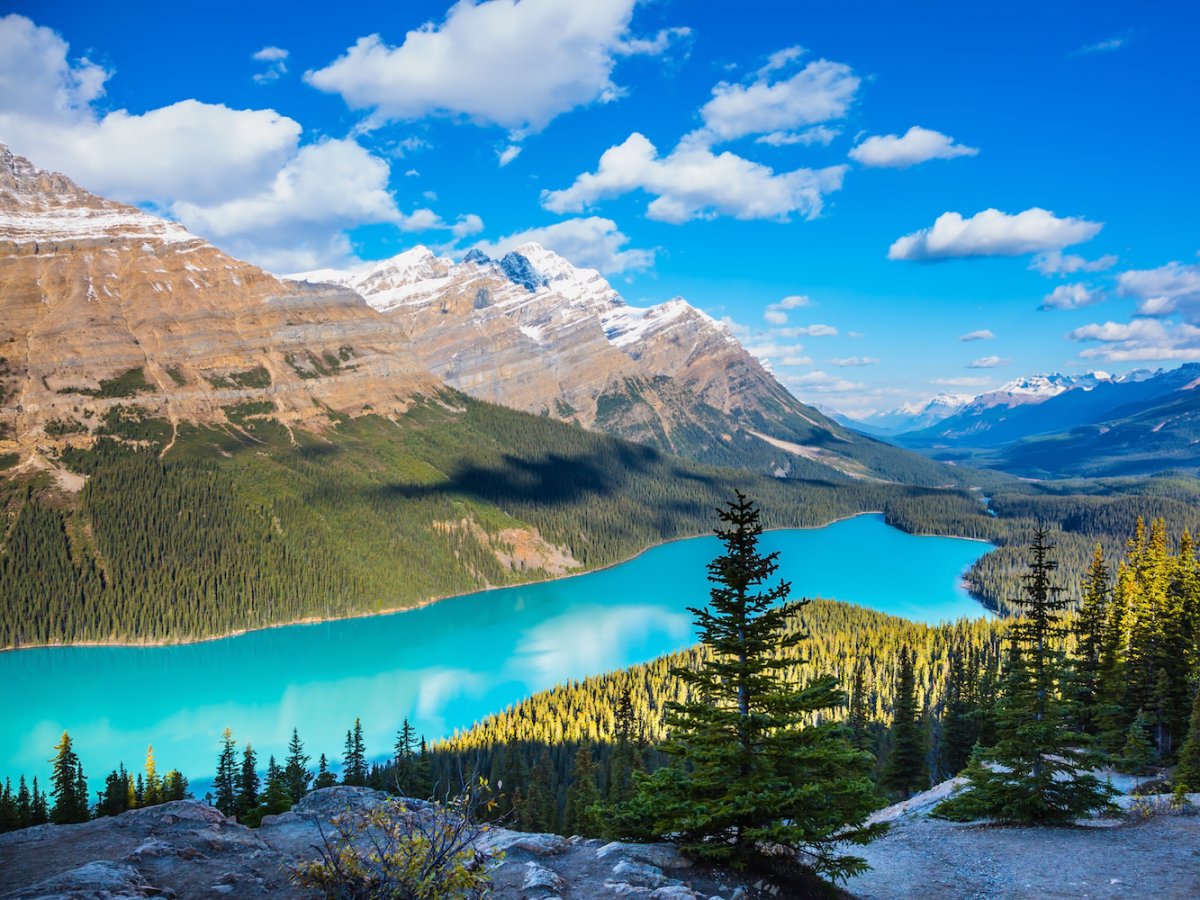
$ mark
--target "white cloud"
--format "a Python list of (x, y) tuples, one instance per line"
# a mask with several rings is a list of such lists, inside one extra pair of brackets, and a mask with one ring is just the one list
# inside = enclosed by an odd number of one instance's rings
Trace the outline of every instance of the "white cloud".
[(1129, 39), (1125, 36), (1114, 36), (1114, 37), (1080, 47), (1068, 54), (1070, 56), (1089, 55), (1113, 52), (1127, 45)]
[(874, 365), (879, 363), (879, 359), (871, 357), (859, 356), (853, 356), (841, 358), (833, 358), (828, 361), (837, 367), (860, 367)]
[(511, 144), (498, 151), (498, 162), (500, 167), (506, 166), (514, 160), (520, 153), (522, 149), (520, 145), (516, 144)]
[(784, 68), (792, 62), (802, 57), (808, 51), (803, 46), (795, 45), (773, 52), (769, 55), (766, 62), (757, 72), (758, 77), (762, 78), (772, 72)]
[(796, 58), (796, 48), (789, 48), (758, 72), (755, 81), (749, 84), (719, 83), (712, 90), (713, 97), (700, 110), (706, 134), (716, 141), (726, 141), (750, 135), (789, 131), (843, 117), (854, 99), (860, 80), (847, 65), (826, 60), (813, 61), (791, 77), (771, 83), (769, 76)]
[(451, 226), (451, 231), (455, 238), (459, 239), (476, 234), (482, 231), (484, 227), (483, 220), (478, 215), (471, 213), (459, 218), (453, 226)]
[(1066, 334), (1069, 340), (1099, 344), (1081, 351), (1081, 357), (1088, 359), (1102, 359), (1115, 362), (1148, 361), (1200, 360), (1200, 328), (1185, 323), (1169, 324), (1153, 318), (1139, 318), (1127, 323), (1108, 322), (1085, 325)]
[(1059, 250), (1054, 250), (1035, 256), (1029, 267), (1048, 277), (1056, 275), (1071, 274), (1078, 272), (1097, 272), (1109, 269), (1119, 260), (1116, 255), (1105, 255), (1095, 260), (1089, 260), (1081, 256), (1072, 254), (1064, 254)]
[(589, 103), (612, 101), (624, 92), (611, 78), (619, 56), (661, 53), (687, 29), (667, 29), (652, 39), (641, 39), (628, 33), (635, 0), (590, 0), (584, 4), (554, 0), (458, 0), (440, 23), (430, 23), (407, 33), (401, 46), (390, 46), (377, 34), (363, 37), (327, 67), (306, 73), (305, 80), (321, 90), (340, 94), (352, 108), (373, 110), (373, 120), (411, 120), (433, 115), (460, 117), (482, 124), (494, 124), (521, 133), (540, 131), (556, 116)]
[(967, 368), (977, 369), (996, 368), (1007, 364), (1012, 361), (994, 355), (976, 359), (967, 364)]
[(794, 388), (803, 393), (843, 393), (865, 389), (865, 384), (850, 381), (835, 375), (831, 375), (819, 370), (802, 375), (785, 375), (781, 380), (788, 388)]
[(824, 324), (814, 324), (807, 326), (798, 326), (778, 329), (776, 333), (783, 337), (790, 338), (801, 336), (834, 336), (838, 334), (838, 328)]
[[(400, 211), (388, 189), (389, 164), (351, 140), (328, 140), (301, 146), (301, 124), (272, 110), (240, 110), (190, 99), (137, 114), (119, 109), (102, 114), (95, 107), (109, 73), (87, 61), (69, 59), (69, 46), (58, 34), (17, 15), (0, 18), (0, 135), (14, 152), (28, 156), (38, 166), (62, 171), (90, 190), (117, 200), (150, 205), (206, 237), (219, 238), (223, 248), (279, 272), (347, 262), (351, 244), (339, 230), (370, 222), (385, 222), (407, 231), (450, 227), (430, 210)], [(265, 63), (284, 60), (281, 48), (265, 48), (257, 54)]]
[[(749, 342), (745, 344), (745, 350), (765, 363), (770, 364), (777, 360), (798, 359), (807, 359), (803, 354), (804, 347), (800, 344), (780, 344), (767, 335), (758, 334)], [(806, 365), (812, 363), (793, 363), (800, 365)]]
[(788, 311), (811, 306), (812, 302), (807, 296), (797, 295), (790, 295), (777, 302), (767, 306), (763, 316), (766, 321), (773, 325), (784, 325), (788, 320)]
[(288, 72), (286, 63), (289, 53), (286, 49), (273, 46), (266, 46), (253, 54), (252, 59), (259, 62), (264, 62), (268, 64), (266, 69), (253, 75), (254, 82), (261, 84), (266, 84), (276, 81)]
[(1138, 312), (1145, 315), (1161, 316), (1177, 312), (1192, 322), (1200, 321), (1200, 264), (1183, 264), (1176, 261), (1157, 268), (1145, 270), (1132, 270), (1121, 273), (1117, 278), (1118, 292), (1123, 296), (1136, 298), (1139, 302)]
[(819, 125), (800, 131), (774, 131), (756, 138), (755, 143), (778, 147), (782, 146), (801, 145), (807, 146), (817, 144), (827, 146), (840, 134), (840, 130), (823, 125)]
[(985, 340), (990, 340), (994, 338), (994, 333), (988, 329), (981, 329), (966, 333), (960, 336), (959, 340), (963, 342), (969, 342)]
[(1058, 309), (1075, 309), (1097, 303), (1104, 299), (1103, 293), (1082, 283), (1061, 284), (1045, 296), (1039, 308), (1043, 310)]
[(877, 167), (905, 168), (934, 159), (947, 159), (978, 155), (979, 149), (955, 143), (953, 138), (942, 133), (913, 125), (902, 137), (892, 134), (868, 137), (850, 150), (850, 157), (863, 165)]
[(660, 157), (655, 146), (644, 136), (635, 132), (624, 142), (605, 151), (595, 172), (581, 174), (569, 188), (542, 193), (542, 206), (557, 213), (580, 212), (601, 198), (621, 195), (639, 189), (656, 196), (646, 209), (649, 218), (677, 224), (719, 214), (741, 219), (771, 219), (787, 222), (793, 213), (812, 219), (823, 210), (824, 195), (840, 189), (846, 166), (836, 166), (818, 170), (806, 169), (777, 173), (770, 168), (728, 152), (716, 154), (700, 143), (684, 140), (668, 157)]
[(1091, 239), (1101, 230), (1103, 224), (1076, 217), (1058, 217), (1049, 211), (1035, 207), (1011, 216), (994, 208), (986, 209), (967, 219), (957, 212), (947, 212), (938, 217), (933, 226), (899, 238), (890, 246), (888, 259), (920, 261), (982, 256), (1013, 256), (1053, 250)]
[(500, 256), (520, 245), (531, 241), (539, 243), (577, 265), (595, 268), (607, 274), (647, 269), (654, 264), (654, 250), (624, 248), (629, 239), (612, 220), (598, 217), (570, 219), (547, 226), (528, 229), (491, 241), (481, 241), (473, 245), (490, 256)]

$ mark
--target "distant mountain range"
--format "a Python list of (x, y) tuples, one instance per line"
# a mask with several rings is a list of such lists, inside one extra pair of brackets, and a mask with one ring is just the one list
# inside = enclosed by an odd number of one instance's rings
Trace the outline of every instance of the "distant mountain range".
[(1139, 370), (1117, 377), (1098, 371), (1072, 376), (1055, 373), (1022, 378), (966, 401), (935, 398), (927, 404), (916, 404), (864, 420), (863, 427), (892, 428), (888, 439), (941, 460), (993, 467), (1026, 477), (1138, 474), (1175, 468), (1193, 470), (1200, 467), (1200, 364), (1190, 363), (1171, 370)]

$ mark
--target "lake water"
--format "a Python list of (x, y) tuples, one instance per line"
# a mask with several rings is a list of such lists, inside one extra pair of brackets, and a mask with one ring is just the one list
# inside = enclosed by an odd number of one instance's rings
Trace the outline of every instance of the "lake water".
[[(449, 734), (536, 691), (567, 681), (642, 662), (693, 643), (694, 629), (687, 608), (707, 602), (706, 565), (720, 550), (715, 536), (664, 544), (613, 568), (572, 578), (457, 597), (405, 613), (264, 630), (237, 637), (189, 645), (151, 648), (52, 648), (0, 653), (0, 775), (47, 776), (52, 748), (65, 728), (71, 733), (94, 792), (119, 761), (140, 770), (147, 744), (153, 743), (159, 772), (176, 767), (198, 782), (210, 780), (223, 728), (231, 726), (236, 740), (253, 742), (264, 768), (269, 753), (281, 758), (294, 725), (315, 760), (320, 751), (339, 759), (346, 730), (361, 716), (369, 756), (387, 756), (404, 715), (429, 739)], [(781, 575), (793, 583), (793, 595), (845, 600), (911, 619), (933, 623), (986, 614), (961, 586), (961, 575), (989, 546), (964, 539), (910, 536), (884, 524), (881, 515), (864, 515), (819, 529), (773, 531), (762, 536), (762, 549), (780, 552)]]

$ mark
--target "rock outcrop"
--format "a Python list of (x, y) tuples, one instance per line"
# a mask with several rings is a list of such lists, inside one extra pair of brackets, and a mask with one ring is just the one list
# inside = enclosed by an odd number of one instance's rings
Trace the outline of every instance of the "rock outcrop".
[[(290, 812), (264, 818), (262, 826), (254, 831), (225, 818), (215, 809), (194, 801), (173, 802), (79, 825), (38, 827), (0, 835), (0, 897), (43, 900), (66, 898), (103, 898), (113, 900), (154, 897), (309, 898), (317, 894), (294, 886), (288, 874), (298, 860), (313, 858), (332, 817), (348, 810), (365, 810), (385, 799), (383, 794), (369, 789), (338, 786), (312, 792)], [(693, 865), (669, 845), (636, 845), (518, 832), (494, 827), (478, 843), (479, 850), (504, 851), (503, 859), (492, 871), (494, 898), (517, 900), (635, 896), (649, 900), (713, 900), (717, 898), (782, 896), (764, 882), (757, 888), (732, 874)], [(407, 800), (406, 805), (419, 812), (425, 803)]]
[(282, 280), (258, 268), (232, 258), (175, 224), (86, 192), (64, 176), (46, 172), (0, 145), (0, 454), (17, 450), (25, 460), (37, 455), (39, 446), (85, 441), (117, 406), (127, 408), (120, 415), (202, 423), (227, 422), (227, 409), (254, 402), (283, 422), (320, 428), (330, 411), (351, 414), (372, 410), (385, 414), (406, 409), (417, 396), (435, 396), (443, 386), (413, 354), (405, 335), (352, 291), (334, 286), (315, 287)]

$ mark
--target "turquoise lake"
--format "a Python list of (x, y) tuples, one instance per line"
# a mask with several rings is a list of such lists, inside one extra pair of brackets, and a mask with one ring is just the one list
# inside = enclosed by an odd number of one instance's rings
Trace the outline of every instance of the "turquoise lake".
[[(159, 772), (176, 767), (198, 782), (210, 780), (222, 730), (229, 725), (239, 743), (252, 741), (264, 769), (269, 753), (281, 758), (294, 725), (311, 755), (339, 759), (346, 730), (361, 716), (369, 756), (387, 756), (404, 715), (430, 740), (449, 734), (536, 691), (562, 682), (642, 662), (694, 642), (689, 606), (704, 605), (709, 594), (705, 566), (720, 550), (715, 536), (663, 544), (612, 568), (572, 578), (457, 597), (408, 612), (312, 625), (287, 626), (204, 643), (156, 648), (52, 648), (0, 653), (0, 776), (35, 775), (44, 783), (53, 746), (64, 729), (70, 731), (94, 792), (119, 761), (140, 770), (147, 744), (153, 744)], [(763, 535), (762, 549), (780, 552), (780, 575), (792, 583), (794, 597), (830, 597), (928, 623), (987, 614), (962, 586), (961, 574), (991, 547), (973, 540), (909, 535), (885, 525), (880, 515), (864, 515), (812, 530), (780, 530)]]

